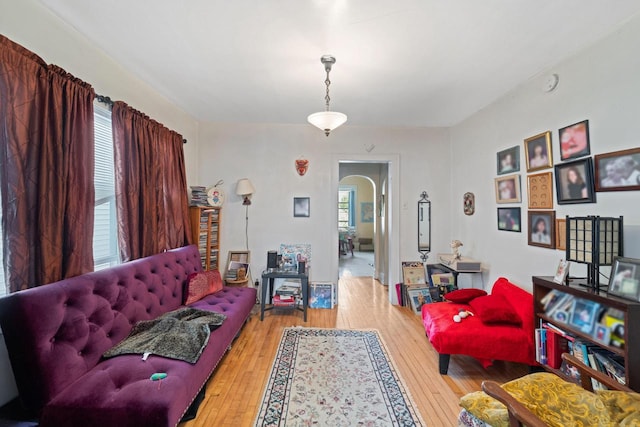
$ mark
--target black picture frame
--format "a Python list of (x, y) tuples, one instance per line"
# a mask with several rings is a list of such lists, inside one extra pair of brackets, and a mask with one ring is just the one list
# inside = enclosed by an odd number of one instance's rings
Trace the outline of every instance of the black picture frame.
[(521, 207), (510, 207), (502, 208), (498, 207), (497, 210), (497, 216), (498, 230), (503, 231), (517, 232), (521, 232)]
[(595, 190), (598, 192), (615, 191), (635, 191), (640, 190), (640, 148), (623, 150), (596, 155), (594, 158), (595, 178)]
[[(528, 237), (528, 244), (532, 246), (537, 246), (551, 249), (555, 249), (555, 211), (528, 211), (528, 227), (527, 231)], [(544, 228), (540, 226), (544, 224)]]
[[(555, 165), (555, 174), (557, 201), (560, 205), (565, 204), (596, 203), (596, 198), (594, 185), (593, 162), (591, 157), (588, 157)], [(574, 176), (576, 181), (571, 180)]]
[(510, 148), (503, 150), (497, 153), (497, 174), (502, 175), (510, 173), (519, 172), (520, 170), (520, 146), (515, 146)]
[(561, 158), (562, 161), (586, 156), (590, 154), (589, 120), (584, 120), (559, 129), (559, 139)]
[(616, 257), (612, 266), (607, 290), (607, 294), (635, 301), (640, 301), (640, 259), (621, 257)]
[(293, 217), (310, 217), (310, 197), (294, 197), (293, 202)]

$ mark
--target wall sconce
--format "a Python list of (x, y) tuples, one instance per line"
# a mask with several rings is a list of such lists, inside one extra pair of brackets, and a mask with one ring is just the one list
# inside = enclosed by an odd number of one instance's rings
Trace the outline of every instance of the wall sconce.
[(243, 196), (243, 205), (250, 205), (251, 201), (250, 196), (256, 191), (249, 179), (243, 178), (238, 181), (236, 191), (237, 195)]

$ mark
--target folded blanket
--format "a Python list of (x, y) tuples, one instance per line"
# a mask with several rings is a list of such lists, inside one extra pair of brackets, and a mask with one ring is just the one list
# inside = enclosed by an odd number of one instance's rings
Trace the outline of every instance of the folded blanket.
[(174, 311), (166, 313), (154, 320), (138, 322), (132, 329), (128, 337), (104, 353), (103, 357), (107, 358), (125, 354), (143, 354), (147, 353), (168, 358), (181, 360), (191, 363), (196, 363), (209, 340), (210, 332), (220, 326), (227, 316), (214, 312), (200, 310), (188, 307), (184, 307)]

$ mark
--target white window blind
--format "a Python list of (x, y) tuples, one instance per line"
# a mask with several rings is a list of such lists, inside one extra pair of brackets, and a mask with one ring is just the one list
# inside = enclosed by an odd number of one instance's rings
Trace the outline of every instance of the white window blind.
[(94, 178), (95, 194), (95, 212), (93, 246), (95, 271), (117, 264), (119, 260), (117, 246), (117, 236), (115, 200), (114, 167), (113, 142), (111, 118), (111, 111), (97, 101), (94, 105), (95, 149), (95, 174)]

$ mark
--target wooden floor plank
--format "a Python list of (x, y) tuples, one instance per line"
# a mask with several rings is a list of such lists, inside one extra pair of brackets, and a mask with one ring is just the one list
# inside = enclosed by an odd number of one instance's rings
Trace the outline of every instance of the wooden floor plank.
[(442, 426), (455, 426), (459, 408), (458, 403), (459, 397), (469, 392), (480, 390), (480, 383), (486, 379), (504, 382), (526, 374), (528, 367), (517, 364), (499, 362), (485, 370), (474, 358), (452, 355), (448, 376), (439, 375), (437, 354), (427, 340), (420, 318), (407, 308), (388, 304), (388, 289), (370, 278), (342, 278), (339, 284), (339, 301), (335, 309), (309, 309), (307, 322), (302, 321), (302, 312), (283, 309), (266, 312), (264, 321), (260, 321), (257, 308), (230, 350), (220, 363), (207, 385), (206, 395), (195, 420), (180, 424), (180, 427), (251, 426), (254, 422), (279, 344), (283, 329), (290, 326), (355, 329), (378, 329), (397, 370), (428, 427)]

